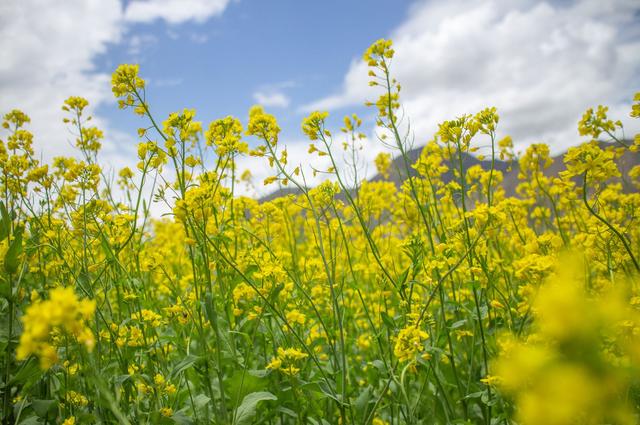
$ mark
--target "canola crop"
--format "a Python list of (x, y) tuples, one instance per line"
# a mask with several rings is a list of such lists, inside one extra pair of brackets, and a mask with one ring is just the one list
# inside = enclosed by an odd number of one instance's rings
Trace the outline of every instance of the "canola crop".
[[(371, 84), (380, 96), (367, 104), (374, 112), (379, 141), (365, 140), (360, 117), (348, 115), (339, 135), (328, 130), (328, 113), (316, 110), (302, 121), (302, 131), (309, 140), (308, 158), (325, 157), (330, 166), (312, 172), (327, 179), (311, 188), (303, 166), (290, 162), (276, 117), (257, 105), (250, 110), (246, 124), (231, 116), (203, 125), (189, 108), (156, 121), (138, 65), (120, 65), (113, 74), (112, 87), (120, 109), (130, 109), (148, 124), (138, 130), (137, 167), (110, 176), (98, 161), (104, 133), (92, 124), (86, 99), (70, 96), (63, 105), (64, 120), (73, 132), (78, 155), (42, 163), (34, 149), (29, 117), (18, 109), (5, 114), (0, 145), (0, 303), (1, 417), (4, 424), (374, 424), (636, 424), (640, 419), (640, 165), (622, 168), (621, 159), (640, 151), (640, 135), (625, 139), (621, 122), (609, 117), (606, 106), (587, 110), (577, 128), (585, 143), (567, 150), (560, 174), (547, 171), (553, 163), (548, 145), (534, 144), (517, 156), (510, 136), (497, 138), (499, 115), (494, 107), (441, 123), (415, 162), (410, 160), (400, 83), (393, 78), (393, 42), (379, 39), (364, 54)], [(253, 181), (250, 172), (237, 169), (238, 158), (248, 155), (261, 158), (271, 174), (261, 183), (293, 187), (297, 193), (265, 202), (237, 195), (238, 185)], [(362, 181), (357, 156), (365, 143), (384, 143), (390, 150), (374, 160), (382, 180)], [(516, 195), (508, 196), (503, 185), (504, 172), (494, 166), (499, 159), (519, 168)], [(483, 157), (491, 166), (467, 165), (469, 156)], [(631, 117), (640, 118), (640, 92), (631, 106)], [(154, 204), (170, 211), (162, 218), (153, 218)], [(389, 179), (392, 172), (402, 178), (399, 187)]]

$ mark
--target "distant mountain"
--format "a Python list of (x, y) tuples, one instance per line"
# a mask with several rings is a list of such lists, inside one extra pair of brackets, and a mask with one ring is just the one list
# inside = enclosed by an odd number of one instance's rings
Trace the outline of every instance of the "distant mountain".
[[(514, 196), (516, 187), (521, 182), (518, 178), (519, 166), (517, 159), (511, 162), (503, 161), (496, 159), (494, 163), (494, 169), (503, 172), (503, 185), (507, 196)], [(378, 173), (368, 180), (372, 182), (381, 181), (390, 181), (399, 187), (406, 177), (406, 171), (401, 157), (395, 157), (392, 162), (388, 179)], [(634, 152), (626, 151), (623, 156), (616, 161), (624, 177), (634, 166), (640, 164), (640, 152)], [(546, 176), (558, 176), (560, 172), (566, 169), (563, 161), (564, 153), (552, 157), (553, 163), (544, 171)], [(301, 192), (295, 187), (288, 187), (279, 189), (259, 199), (260, 203), (270, 201), (279, 197), (292, 194), (296, 195)], [(469, 154), (463, 154), (463, 165), (465, 169), (478, 164), (485, 170), (491, 169), (491, 160), (481, 160)], [(406, 152), (410, 164), (414, 164), (418, 159), (424, 147), (419, 147)], [(636, 189), (626, 180), (622, 179), (623, 188), (624, 192), (632, 192)], [(452, 179), (452, 173), (449, 171), (442, 175), (442, 180), (446, 183)], [(411, 167), (411, 175), (415, 177), (416, 171)], [(608, 146), (608, 143), (601, 142), (602, 147)], [(451, 168), (449, 163), (443, 163)]]

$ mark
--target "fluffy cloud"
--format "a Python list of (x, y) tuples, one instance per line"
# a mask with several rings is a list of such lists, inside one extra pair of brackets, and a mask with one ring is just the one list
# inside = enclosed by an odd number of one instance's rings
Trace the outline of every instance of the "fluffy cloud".
[(291, 89), (299, 84), (293, 80), (286, 80), (279, 82), (261, 85), (253, 94), (253, 99), (259, 104), (266, 107), (286, 108), (290, 105), (291, 101), (290, 97), (285, 93), (287, 89)]
[(138, 57), (144, 51), (158, 43), (158, 39), (155, 35), (149, 34), (134, 34), (129, 38), (128, 43), (128, 48), (127, 50), (130, 56)]
[[(300, 183), (306, 182), (307, 186), (312, 187), (318, 184), (327, 178), (326, 174), (319, 173), (314, 176), (313, 169), (320, 170), (327, 170), (331, 165), (330, 160), (327, 156), (323, 157), (308, 154), (308, 142), (302, 140), (280, 141), (279, 143), (278, 150), (286, 149), (290, 160), (287, 170), (292, 171), (296, 166), (300, 165), (304, 175), (299, 176), (297, 179)], [(243, 184), (236, 186), (240, 195), (259, 197), (266, 195), (278, 189), (277, 182), (267, 186), (263, 185), (264, 178), (278, 174), (276, 168), (269, 167), (267, 158), (259, 157), (242, 156), (237, 159), (237, 167), (240, 174), (245, 170), (249, 170), (252, 175), (253, 187), (247, 187)], [(295, 187), (290, 182), (289, 187)]]
[[(579, 141), (576, 124), (585, 108), (599, 104), (611, 105), (612, 116), (623, 118), (628, 133), (639, 130), (638, 123), (627, 119), (633, 92), (640, 89), (640, 31), (637, 25), (638, 3), (630, 0), (599, 1), (595, 0), (550, 3), (524, 0), (457, 1), (446, 2), (429, 1), (413, 4), (408, 20), (391, 34), (396, 52), (391, 71), (403, 85), (403, 105), (419, 144), (423, 143), (435, 132), (438, 122), (466, 113), (472, 113), (488, 106), (496, 106), (501, 116), (501, 133), (512, 135), (520, 148), (531, 142), (543, 141), (549, 143), (556, 153)], [(322, 109), (335, 110), (376, 98), (375, 91), (367, 86), (367, 67), (359, 58), (351, 64), (340, 91), (304, 107), (305, 110)]]
[(290, 100), (288, 96), (281, 92), (277, 91), (258, 91), (253, 94), (254, 100), (259, 104), (268, 107), (278, 107), (282, 108), (286, 107), (290, 104)]
[[(355, 178), (359, 181), (373, 177), (377, 171), (374, 165), (374, 159), (380, 152), (391, 152), (388, 148), (378, 141), (365, 138), (355, 142), (355, 156), (351, 149), (351, 144), (346, 152), (342, 147), (342, 142), (348, 140), (342, 133), (336, 132), (331, 150), (343, 181), (349, 187), (353, 186)], [(288, 162), (287, 169), (290, 173), (299, 165), (302, 174), (295, 179), (300, 183), (304, 183), (309, 187), (313, 187), (326, 180), (336, 181), (335, 174), (327, 174), (326, 172), (332, 165), (330, 156), (320, 156), (308, 153), (310, 140), (301, 139), (279, 141), (278, 152), (287, 149)], [(238, 175), (248, 169), (252, 175), (252, 184), (248, 187), (244, 184), (236, 185), (237, 194), (259, 198), (278, 190), (278, 184), (274, 183), (267, 186), (263, 185), (264, 178), (277, 175), (277, 169), (268, 165), (268, 159), (261, 157), (240, 156), (237, 160)], [(316, 140), (315, 145), (324, 151), (323, 145)], [(295, 187), (290, 182), (288, 187)], [(354, 172), (354, 161), (356, 170)]]
[[(68, 155), (76, 153), (72, 147), (74, 137), (62, 122), (63, 114), (60, 108), (64, 100), (71, 95), (81, 95), (89, 100), (92, 113), (98, 106), (114, 102), (110, 86), (110, 75), (97, 70), (95, 63), (97, 58), (106, 52), (110, 45), (120, 43), (135, 22), (150, 22), (159, 18), (173, 24), (192, 20), (201, 21), (222, 13), (228, 2), (203, 0), (176, 1), (152, 0), (128, 2), (125, 9), (121, 0), (68, 0), (57, 2), (38, 0), (11, 0), (0, 2), (0, 36), (3, 58), (0, 62), (0, 113), (4, 114), (15, 107), (31, 115), (32, 123), (29, 128), (34, 132), (38, 151), (47, 159), (57, 155)], [(107, 131), (102, 157), (105, 162), (119, 168), (134, 159), (135, 140), (130, 136), (114, 130), (107, 121), (97, 116), (94, 123)], [(130, 54), (136, 54), (155, 41), (154, 36), (134, 34), (127, 38)]]
[[(0, 100), (0, 112), (5, 113), (14, 108), (21, 109), (32, 117), (31, 128), (36, 136), (36, 142), (46, 158), (58, 155), (71, 153), (72, 135), (62, 121), (63, 114), (60, 108), (65, 98), (71, 95), (81, 95), (89, 99), (93, 108), (111, 100), (110, 76), (95, 71), (94, 59), (105, 52), (109, 43), (120, 41), (123, 31), (121, 23), (122, 10), (119, 0), (72, 0), (54, 3), (45, 1), (25, 0), (4, 2), (0, 12), (0, 37), (3, 41), (3, 59), (0, 63), (0, 85), (2, 89)], [(111, 142), (104, 147), (113, 152), (115, 148)]]
[(188, 21), (203, 22), (212, 17), (222, 14), (230, 0), (139, 0), (130, 3), (125, 12), (125, 17), (127, 21), (148, 23), (158, 19), (162, 19), (171, 24), (176, 24)]

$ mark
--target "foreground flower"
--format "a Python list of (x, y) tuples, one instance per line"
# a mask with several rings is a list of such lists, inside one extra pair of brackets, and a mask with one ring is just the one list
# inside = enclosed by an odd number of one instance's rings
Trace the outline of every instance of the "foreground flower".
[(608, 289), (595, 297), (585, 289), (584, 267), (576, 260), (562, 262), (562, 270), (541, 288), (534, 304), (536, 331), (523, 340), (508, 335), (500, 340), (501, 354), (495, 364), (495, 381), (503, 392), (514, 397), (516, 402), (516, 414), (521, 424), (551, 424), (559, 425), (608, 423), (631, 424), (636, 422), (625, 399), (635, 382), (640, 344), (640, 314), (631, 308), (622, 291)]
[(59, 287), (51, 290), (49, 300), (38, 301), (28, 307), (26, 313), (22, 318), (24, 330), (21, 336), (16, 356), (18, 360), (23, 360), (32, 354), (39, 357), (41, 368), (48, 369), (57, 361), (57, 351), (53, 341), (54, 333), (64, 335), (74, 339), (91, 351), (95, 341), (91, 330), (87, 327), (85, 322), (93, 317), (96, 306), (94, 300), (79, 300), (72, 288)]

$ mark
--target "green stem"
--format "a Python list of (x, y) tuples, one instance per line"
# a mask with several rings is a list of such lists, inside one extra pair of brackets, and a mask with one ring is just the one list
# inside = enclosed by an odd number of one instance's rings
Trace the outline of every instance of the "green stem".
[(603, 217), (598, 214), (589, 203), (587, 199), (587, 177), (588, 171), (585, 171), (583, 178), (583, 201), (585, 205), (591, 214), (608, 227), (619, 239), (622, 243), (624, 247), (631, 259), (635, 267), (636, 271), (640, 272), (640, 265), (634, 255), (625, 237), (610, 223)]

